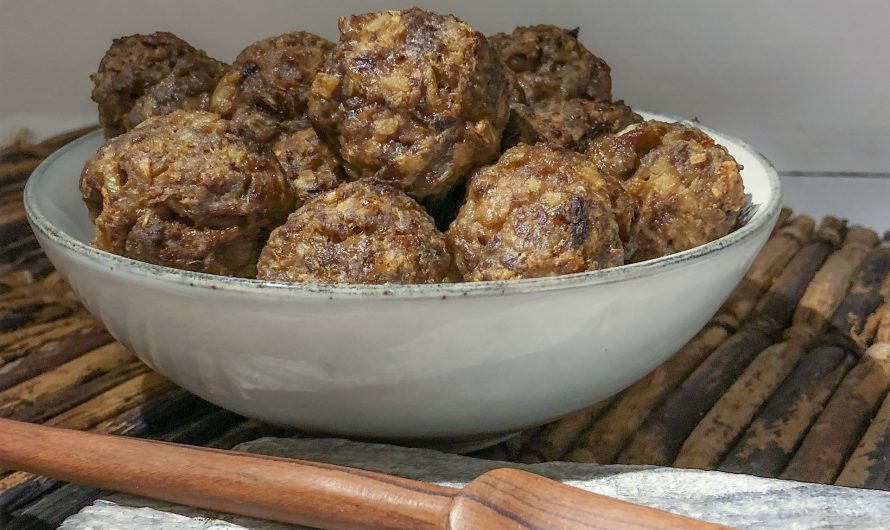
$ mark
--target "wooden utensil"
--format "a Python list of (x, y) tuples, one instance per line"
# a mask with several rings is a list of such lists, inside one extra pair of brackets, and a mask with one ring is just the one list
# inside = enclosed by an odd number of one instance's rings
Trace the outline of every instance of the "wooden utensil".
[(530, 473), (513, 469), (498, 469), (485, 473), (460, 490), (362, 470), (307, 461), (276, 458), (152, 441), (87, 433), (0, 419), (0, 467), (25, 471), (104, 489), (119, 491), (202, 508), (327, 529), (408, 529), (412, 530), (505, 529), (715, 529), (723, 527), (577, 489)]

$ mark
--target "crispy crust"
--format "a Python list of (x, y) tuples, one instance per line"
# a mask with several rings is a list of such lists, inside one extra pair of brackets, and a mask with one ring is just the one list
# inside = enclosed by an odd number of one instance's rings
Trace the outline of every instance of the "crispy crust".
[(725, 149), (700, 130), (680, 124), (647, 121), (615, 136), (602, 138), (591, 145), (589, 155), (603, 172), (620, 180), (637, 205), (641, 216), (638, 252), (633, 257), (633, 261), (642, 261), (693, 248), (722, 237), (732, 231), (744, 202), (744, 190), (740, 172), (742, 168)]
[(345, 169), (352, 178), (371, 177), (397, 185), (416, 198), (444, 193), (471, 170), (497, 157), (503, 128), (508, 117), (509, 87), (503, 67), (483, 36), (452, 16), (444, 16), (414, 8), (404, 11), (389, 11), (354, 16), (340, 20), (341, 38), (322, 71), (316, 76), (309, 99), (309, 114), (316, 128), (343, 160)]
[(643, 121), (641, 117), (621, 101), (611, 103), (603, 101), (594, 101), (583, 99), (574, 99), (566, 101), (555, 100), (542, 102), (532, 106), (518, 105), (511, 105), (511, 116), (504, 134), (503, 147), (508, 148), (520, 143), (532, 144), (542, 142), (558, 145), (579, 152), (584, 152), (588, 149), (590, 142), (602, 136), (619, 132), (630, 125)]
[(281, 132), (283, 123), (302, 118), (305, 114), (309, 89), (315, 75), (333, 48), (333, 43), (319, 36), (306, 32), (296, 31), (261, 40), (250, 45), (241, 52), (215, 88), (211, 102), (211, 110), (232, 121), (239, 132), (254, 141), (268, 142)]
[(335, 188), (346, 180), (340, 162), (327, 145), (322, 142), (308, 121), (290, 122), (289, 130), (281, 134), (272, 146), (272, 152), (278, 160), (290, 185), (299, 206), (315, 195)]
[(609, 65), (585, 48), (577, 39), (578, 30), (567, 30), (551, 25), (537, 25), (528, 27), (518, 27), (511, 34), (499, 33), (490, 37), (490, 41), (508, 68), (514, 72), (528, 102), (533, 104), (544, 100), (567, 100), (577, 98), (611, 101), (611, 77)]
[(232, 132), (228, 123), (212, 113), (193, 111), (177, 111), (164, 116), (151, 118), (136, 128), (107, 142), (87, 163), (81, 177), (81, 193), (96, 213), (94, 246), (113, 253), (152, 263), (183, 269), (222, 275), (252, 276), (263, 239), (271, 228), (281, 223), (294, 206), (293, 197), (276, 161), (268, 154), (259, 151)]
[(150, 116), (163, 115), (179, 109), (205, 110), (209, 102), (209, 96), (225, 68), (225, 64), (208, 57), (204, 51), (196, 49), (183, 40), (168, 32), (157, 32), (149, 35), (138, 34), (115, 39), (101, 60), (98, 70), (90, 76), (94, 84), (91, 97), (98, 105), (100, 122), (108, 139), (134, 127)]
[(618, 183), (601, 175), (594, 164), (586, 157), (563, 148), (544, 144), (532, 146), (521, 144), (506, 152), (496, 164), (477, 171), (469, 180), (466, 199), (457, 217), (446, 233), (448, 244), (466, 281), (504, 280), (567, 274), (621, 265), (625, 254), (621, 233), (632, 234), (633, 218), (632, 204)]
[(267, 280), (298, 283), (412, 284), (449, 282), (457, 279), (452, 256), (447, 252), (443, 234), (436, 230), (432, 219), (414, 200), (392, 186), (370, 180), (361, 180), (345, 184), (334, 190), (317, 195), (289, 217), (285, 224), (274, 230), (261, 254), (258, 266), (258, 277)]

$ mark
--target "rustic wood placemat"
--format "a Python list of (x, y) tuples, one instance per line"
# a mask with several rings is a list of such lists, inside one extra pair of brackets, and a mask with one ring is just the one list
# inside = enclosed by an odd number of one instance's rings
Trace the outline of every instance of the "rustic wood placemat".
[[(890, 490), (890, 233), (883, 235), (829, 216), (819, 222), (785, 210), (773, 235), (729, 300), (698, 335), (653, 373), (615, 397), (476, 454), (481, 457), (530, 463), (552, 460), (609, 463), (634, 463), (721, 470), (815, 482)], [(20, 196), (28, 175), (47, 154), (88, 131), (82, 129), (34, 145), (22, 139), (0, 150), (0, 416), (76, 429), (226, 448), (261, 436), (293, 434), (229, 413), (188, 393), (147, 368), (121, 346), (84, 309), (42, 253), (26, 222)], [(104, 492), (27, 474), (0, 470), (0, 524), (5, 528), (51, 528)]]

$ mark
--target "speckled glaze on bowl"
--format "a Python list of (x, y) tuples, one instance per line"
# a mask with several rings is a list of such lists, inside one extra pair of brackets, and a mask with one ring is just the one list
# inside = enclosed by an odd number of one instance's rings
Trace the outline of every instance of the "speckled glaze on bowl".
[(101, 133), (94, 133), (63, 147), (33, 172), (25, 191), (26, 212), (41, 246), (90, 311), (105, 323), (112, 335), (154, 369), (203, 398), (238, 413), (277, 424), (333, 434), (368, 437), (430, 440), (491, 435), (539, 424), (601, 400), (632, 384), (667, 358), (700, 329), (733, 289), (767, 238), (777, 218), (781, 195), (777, 175), (769, 163), (743, 143), (705, 128), (744, 165), (743, 176), (751, 204), (745, 224), (734, 233), (699, 248), (643, 263), (567, 276), (504, 282), (410, 286), (289, 285), (192, 273), (142, 263), (90, 248), (92, 226), (76, 185), (82, 166), (102, 143)]

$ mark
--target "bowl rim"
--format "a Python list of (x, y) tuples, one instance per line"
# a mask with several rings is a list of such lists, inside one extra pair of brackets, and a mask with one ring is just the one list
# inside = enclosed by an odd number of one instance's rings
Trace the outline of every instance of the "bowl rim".
[(551, 291), (627, 281), (677, 268), (690, 261), (702, 259), (752, 238), (769, 227), (778, 216), (783, 195), (777, 171), (770, 161), (746, 142), (693, 121), (657, 113), (637, 110), (660, 120), (670, 120), (697, 128), (710, 135), (717, 135), (733, 142), (749, 152), (764, 168), (769, 186), (769, 195), (747, 223), (730, 234), (695, 248), (651, 260), (604, 269), (556, 276), (511, 280), (426, 284), (300, 284), (220, 276), (178, 269), (142, 262), (97, 249), (72, 237), (55, 226), (43, 214), (34, 200), (36, 183), (57, 160), (81, 144), (95, 139), (102, 131), (93, 131), (61, 147), (46, 158), (30, 175), (24, 191), (25, 213), (33, 229), (45, 238), (75, 254), (113, 270), (188, 287), (230, 292), (266, 293), (282, 297), (371, 298), (440, 298), (503, 295)]

